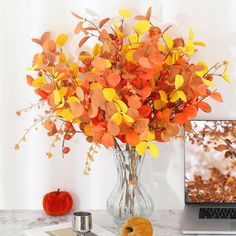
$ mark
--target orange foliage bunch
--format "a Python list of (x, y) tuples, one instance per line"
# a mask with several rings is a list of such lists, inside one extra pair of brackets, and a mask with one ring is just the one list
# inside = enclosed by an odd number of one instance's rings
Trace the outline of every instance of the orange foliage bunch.
[[(167, 32), (170, 26), (163, 30), (151, 22), (151, 7), (145, 15), (132, 17), (132, 12), (126, 9), (121, 9), (117, 18), (112, 23), (110, 18), (102, 19), (97, 25), (93, 22), (76, 14), (72, 13), (79, 21), (75, 29), (75, 34), (85, 34), (78, 43), (80, 48), (93, 38), (95, 42), (91, 51), (81, 50), (76, 60), (71, 59), (71, 55), (66, 55), (63, 45), (69, 40), (67, 34), (60, 34), (53, 40), (49, 32), (44, 33), (40, 39), (32, 39), (42, 47), (42, 51), (36, 54), (33, 59), (33, 65), (29, 69), (36, 72), (35, 76), (27, 75), (27, 83), (35, 89), (35, 93), (40, 97), (40, 103), (46, 103), (47, 107), (45, 115), (35, 120), (35, 123), (42, 122), (47, 131), (49, 136), (56, 136), (51, 148), (55, 146), (56, 141), (62, 140), (62, 150), (64, 155), (71, 150), (65, 145), (65, 141), (72, 139), (76, 133), (83, 133), (92, 146), (88, 151), (85, 174), (90, 168), (88, 163), (93, 161), (93, 156), (96, 152), (95, 148), (101, 144), (108, 148), (112, 147), (119, 148), (119, 143), (125, 143), (132, 150), (136, 150), (139, 155), (143, 155), (148, 149), (153, 157), (157, 157), (160, 151), (152, 141), (167, 142), (172, 138), (178, 136), (180, 126), (190, 129), (188, 119), (196, 117), (199, 109), (208, 112), (212, 111), (210, 105), (203, 100), (208, 96), (222, 103), (221, 94), (212, 89), (215, 85), (212, 79), (216, 76), (221, 76), (229, 83), (228, 62), (218, 63), (209, 68), (205, 62), (190, 63), (191, 56), (197, 51), (196, 47), (205, 46), (204, 43), (195, 41), (192, 29), (189, 29), (189, 37), (186, 41), (181, 37), (173, 39)], [(18, 149), (21, 141), (25, 140), (25, 134), (15, 148)], [(16, 112), (19, 116), (26, 109)], [(47, 152), (48, 157), (52, 157), (52, 152)], [(221, 72), (216, 73), (220, 68)]]

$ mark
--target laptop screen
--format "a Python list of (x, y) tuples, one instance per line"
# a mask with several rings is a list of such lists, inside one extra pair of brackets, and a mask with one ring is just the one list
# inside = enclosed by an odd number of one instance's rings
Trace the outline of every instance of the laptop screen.
[(192, 127), (192, 132), (185, 132), (186, 139), (185, 140), (185, 203), (236, 203), (236, 121), (229, 120), (213, 121), (202, 121), (191, 121)]

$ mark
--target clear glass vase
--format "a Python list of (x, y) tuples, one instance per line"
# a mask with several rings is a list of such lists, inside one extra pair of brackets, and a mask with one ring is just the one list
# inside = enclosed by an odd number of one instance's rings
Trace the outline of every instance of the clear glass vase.
[(118, 178), (116, 186), (108, 198), (107, 203), (107, 209), (108, 213), (112, 216), (115, 223), (119, 225), (124, 224), (125, 220), (133, 216), (149, 217), (153, 213), (154, 207), (152, 200), (146, 192), (140, 181), (140, 173), (142, 166), (144, 156), (139, 156), (134, 150), (130, 150), (128, 146), (124, 149), (119, 146), (119, 149), (117, 148), (114, 149), (114, 155), (118, 174)]

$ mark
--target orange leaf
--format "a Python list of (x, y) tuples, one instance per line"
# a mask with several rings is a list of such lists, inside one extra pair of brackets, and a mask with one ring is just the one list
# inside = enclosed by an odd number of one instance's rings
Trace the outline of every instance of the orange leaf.
[(196, 88), (198, 89), (196, 89), (199, 94), (199, 95), (204, 96), (207, 94), (207, 86), (205, 84), (201, 84)]
[(101, 20), (99, 24), (99, 28), (102, 28), (104, 24), (105, 25), (110, 19), (111, 18), (105, 18)]
[(101, 140), (103, 145), (107, 147), (113, 147), (115, 145), (114, 138), (110, 133), (105, 133), (102, 138), (102, 140)]
[(110, 86), (111, 85), (113, 87), (115, 87), (120, 83), (121, 79), (120, 75), (116, 72), (112, 72), (110, 73), (109, 74), (107, 80)]
[(134, 125), (134, 131), (137, 133), (142, 133), (146, 131), (147, 130), (148, 130), (149, 119), (145, 118), (138, 118)]
[(55, 123), (48, 118), (48, 120), (47, 118), (44, 122), (44, 128), (48, 130), (50, 132), (46, 133), (49, 135), (47, 136), (53, 136), (56, 132), (57, 134), (57, 129)]
[(150, 107), (151, 106), (145, 105), (143, 105), (139, 110), (139, 114), (144, 117), (148, 117), (151, 113), (152, 111)]
[(221, 144), (213, 148), (216, 150), (221, 152), (222, 151), (229, 149), (229, 147), (227, 145)]
[(93, 126), (91, 129), (91, 133), (94, 135), (99, 136), (103, 134), (105, 130), (105, 128), (100, 125), (95, 125), (97, 126)]
[(89, 118), (95, 118), (97, 116), (98, 112), (98, 107), (96, 106), (93, 105), (95, 104), (90, 104), (88, 111), (88, 114)]
[(184, 113), (180, 112), (182, 113), (177, 113), (174, 118), (174, 123), (177, 124), (183, 124), (187, 122), (188, 120), (188, 118)]
[(191, 105), (187, 107), (186, 106), (183, 110), (183, 113), (189, 118), (195, 118), (197, 114), (197, 110), (198, 111), (196, 107), (196, 106)]
[(83, 27), (83, 22), (82, 21), (78, 23), (74, 31), (75, 34), (78, 34), (82, 31)]
[(82, 47), (86, 41), (90, 38), (90, 36), (86, 36), (82, 38), (79, 43), (79, 47)]
[(92, 65), (97, 69), (100, 71), (104, 71), (106, 68), (106, 59), (105, 59), (101, 57), (97, 57), (92, 61)]
[(84, 92), (82, 88), (80, 87), (76, 87), (76, 94), (78, 98), (82, 101), (84, 101)]
[(114, 136), (117, 136), (119, 134), (120, 130), (119, 126), (113, 121), (111, 120), (109, 120), (107, 127), (107, 128), (109, 132), (110, 133)]
[(211, 112), (211, 106), (209, 104), (202, 101), (201, 101), (196, 104), (198, 108), (199, 108), (203, 111), (208, 113)]
[(142, 105), (142, 103), (140, 101), (140, 97), (136, 95), (132, 95), (132, 96), (128, 98), (128, 104), (130, 108), (132, 108), (139, 109)]
[(83, 113), (84, 112), (84, 108), (82, 104), (76, 102), (71, 105), (71, 110), (72, 114), (76, 117), (80, 117)]
[(34, 78), (32, 76), (28, 75), (26, 76), (27, 82), (27, 84), (31, 86), (33, 81), (34, 81)]
[(149, 58), (144, 57), (140, 57), (138, 61), (141, 66), (146, 69), (151, 69), (152, 67), (152, 66), (149, 60), (147, 59)]
[(149, 60), (155, 65), (161, 65), (163, 63), (165, 56), (163, 54), (159, 53), (160, 54), (152, 54), (149, 56)]
[(127, 133), (126, 136), (126, 141), (129, 145), (134, 146), (136, 146), (140, 141), (139, 135), (133, 131), (131, 131)]
[(142, 98), (144, 100), (148, 97), (149, 97), (152, 91), (152, 88), (148, 86), (146, 87), (144, 87), (141, 91), (140, 89), (139, 94)]
[(73, 12), (71, 12), (73, 16), (74, 15), (76, 18), (80, 19), (84, 19), (82, 17), (77, 14)]
[(223, 99), (220, 93), (219, 92), (215, 92), (210, 95), (212, 99), (213, 99), (221, 103), (223, 102)]
[(137, 109), (133, 108), (128, 108), (128, 110), (126, 114), (130, 117), (135, 121), (138, 119), (139, 115), (139, 113)]

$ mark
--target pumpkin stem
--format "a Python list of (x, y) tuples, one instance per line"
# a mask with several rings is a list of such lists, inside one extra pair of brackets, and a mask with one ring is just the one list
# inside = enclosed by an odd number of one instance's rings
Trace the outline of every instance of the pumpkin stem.
[(133, 228), (129, 227), (126, 227), (126, 230), (130, 233), (134, 231)]
[(57, 192), (57, 196), (59, 194), (60, 190), (60, 188), (58, 188)]

